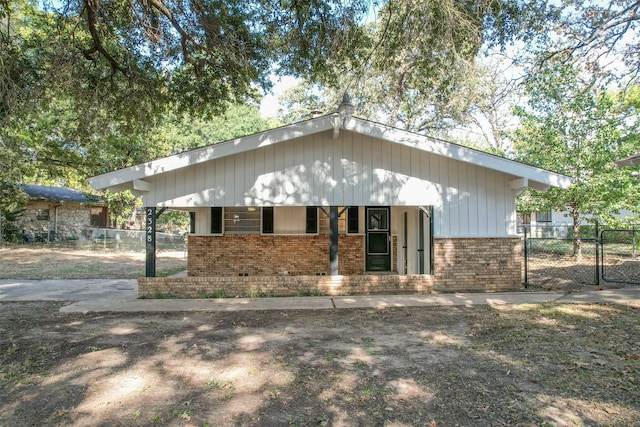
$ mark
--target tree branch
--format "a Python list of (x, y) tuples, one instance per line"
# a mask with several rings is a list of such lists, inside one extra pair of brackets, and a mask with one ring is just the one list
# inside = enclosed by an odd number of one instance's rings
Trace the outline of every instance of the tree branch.
[(87, 14), (88, 28), (92, 38), (94, 45), (92, 48), (83, 50), (83, 55), (88, 59), (95, 60), (92, 56), (93, 53), (98, 52), (109, 62), (114, 72), (118, 71), (125, 75), (128, 75), (128, 70), (121, 66), (109, 52), (104, 48), (101, 37), (98, 33), (97, 26), (98, 20), (94, 6), (94, 0), (83, 0)]
[(173, 14), (171, 10), (164, 5), (161, 0), (146, 0), (147, 3), (157, 10), (169, 20), (176, 31), (180, 34), (181, 40), (181, 46), (184, 59), (185, 62), (193, 64), (193, 62), (190, 58), (187, 42), (193, 42), (191, 37), (182, 27)]

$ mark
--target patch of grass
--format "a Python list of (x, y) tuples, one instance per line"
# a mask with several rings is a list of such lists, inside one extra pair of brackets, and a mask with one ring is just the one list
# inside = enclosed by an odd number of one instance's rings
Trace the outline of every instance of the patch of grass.
[(245, 298), (268, 298), (273, 297), (273, 293), (270, 291), (263, 291), (260, 289), (256, 290), (252, 290), (242, 296)]
[(199, 297), (205, 299), (218, 299), (229, 298), (231, 297), (227, 294), (226, 290), (221, 288), (211, 293), (207, 293), (203, 288), (199, 293)]
[(297, 416), (297, 417), (289, 419), (288, 420), (288, 425), (291, 426), (302, 426), (307, 425), (305, 418), (302, 416)]
[(183, 266), (175, 266), (177, 267), (162, 269), (156, 270), (156, 277), (168, 277), (176, 274), (181, 272), (185, 270)]
[(154, 295), (154, 299), (178, 299), (180, 298), (176, 295), (168, 293), (164, 293), (157, 291)]
[(304, 288), (304, 289), (298, 291), (297, 295), (300, 296), (324, 296), (324, 294), (321, 290), (317, 289), (308, 288)]
[(220, 382), (214, 379), (208, 379), (204, 384), (205, 387), (210, 389), (219, 390), (232, 390), (234, 389), (234, 385), (232, 381), (226, 381)]
[[(9, 363), (4, 362), (0, 364), (0, 384), (8, 384), (17, 383), (23, 385), (30, 384), (40, 376), (38, 372), (41, 368), (47, 364), (47, 358), (50, 352), (47, 348), (40, 346), (37, 350), (37, 355), (28, 354), (24, 359)], [(3, 356), (10, 356), (19, 351), (20, 347), (13, 342), (12, 345), (5, 351)]]

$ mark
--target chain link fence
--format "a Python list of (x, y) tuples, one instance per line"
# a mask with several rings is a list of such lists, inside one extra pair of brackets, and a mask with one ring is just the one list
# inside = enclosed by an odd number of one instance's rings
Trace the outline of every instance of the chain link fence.
[(630, 229), (619, 230), (609, 229), (603, 230), (600, 234), (602, 259), (601, 266), (601, 277), (605, 282), (632, 284), (636, 285), (640, 284), (640, 227), (633, 225)]
[(628, 230), (605, 230), (599, 231), (597, 226), (587, 225), (581, 226), (579, 236), (574, 235), (573, 225), (522, 225), (519, 229), (523, 236), (524, 268), (523, 274), (525, 286), (539, 289), (570, 290), (588, 286), (599, 286), (608, 282), (620, 284), (634, 284), (640, 282), (640, 261), (638, 257), (638, 226), (633, 226)]
[[(145, 230), (139, 230), (117, 229), (105, 228), (88, 227), (83, 230), (81, 235), (74, 239), (59, 240), (53, 233), (46, 233), (36, 234), (33, 241), (47, 243), (47, 242), (54, 243), (59, 246), (82, 250), (110, 250), (128, 252), (145, 252)], [(186, 257), (187, 245), (187, 233), (178, 234), (172, 233), (156, 232), (156, 250), (161, 251), (184, 251)]]

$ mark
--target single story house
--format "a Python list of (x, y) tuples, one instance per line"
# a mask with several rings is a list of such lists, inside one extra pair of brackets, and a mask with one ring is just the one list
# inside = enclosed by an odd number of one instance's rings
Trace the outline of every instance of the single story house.
[(19, 187), (30, 197), (25, 210), (16, 221), (16, 226), (22, 231), (25, 241), (78, 240), (84, 238), (88, 227), (106, 227), (108, 220), (108, 214), (107, 207), (102, 204), (98, 197), (89, 195), (79, 190), (68, 188), (30, 184), (24, 184)]
[[(197, 297), (221, 290), (229, 296), (260, 292), (293, 296), (307, 290), (330, 294), (423, 292), (465, 290), (503, 290), (520, 288), (522, 267), (521, 240), (517, 233), (515, 197), (525, 188), (569, 187), (571, 178), (455, 144), (357, 118), (332, 114), (159, 159), (91, 178), (89, 182), (95, 189), (130, 190), (142, 195), (147, 214), (147, 277), (139, 280), (140, 296), (152, 296), (158, 292), (185, 297)], [(188, 278), (154, 278), (154, 231), (158, 207), (191, 211), (193, 223), (188, 239)]]

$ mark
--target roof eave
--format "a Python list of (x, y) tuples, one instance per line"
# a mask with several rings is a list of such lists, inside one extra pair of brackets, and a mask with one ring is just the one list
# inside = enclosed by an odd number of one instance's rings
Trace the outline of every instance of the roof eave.
[[(301, 137), (315, 134), (325, 131), (339, 129), (336, 122), (337, 114), (321, 117), (209, 146), (151, 161), (87, 179), (89, 184), (97, 190), (109, 189), (116, 191), (131, 189), (138, 190), (133, 183), (158, 174), (169, 172), (208, 161), (245, 152)], [(459, 145), (357, 118), (353, 118), (343, 124), (344, 130), (371, 136), (428, 152), (434, 154), (499, 171), (517, 177), (526, 178), (529, 186), (543, 191), (549, 187), (568, 188), (572, 181), (569, 177)]]
[(161, 173), (165, 173), (207, 161), (213, 160), (267, 146), (308, 135), (319, 133), (334, 128), (335, 120), (335, 114), (301, 122), (255, 134), (185, 152), (96, 176), (88, 179), (89, 184), (95, 189), (100, 190), (111, 188), (117, 188), (126, 183), (152, 176)]

